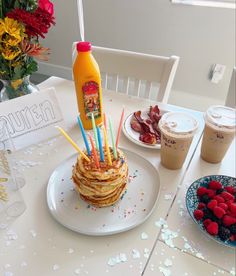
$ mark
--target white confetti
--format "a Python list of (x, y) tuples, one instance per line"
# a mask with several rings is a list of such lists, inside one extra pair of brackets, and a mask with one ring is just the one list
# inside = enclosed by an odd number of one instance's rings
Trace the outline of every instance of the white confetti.
[(5, 266), (5, 270), (6, 269), (10, 268), (12, 266), (9, 264), (5, 264), (4, 268)]
[(54, 264), (53, 267), (54, 272), (55, 271), (59, 269), (59, 265), (58, 264)]
[(160, 218), (159, 221), (156, 221), (155, 224), (157, 227), (161, 227), (168, 224), (166, 222), (163, 218)]
[(81, 274), (80, 273), (80, 269), (77, 269), (73, 272), (77, 275)]
[(147, 240), (148, 238), (148, 237), (147, 233), (143, 232), (141, 235), (141, 239), (143, 240)]
[(202, 255), (201, 253), (196, 253), (196, 257), (197, 257), (204, 260), (205, 259)]
[(150, 252), (148, 248), (144, 248), (144, 257), (147, 258), (149, 257), (149, 252)]
[(114, 257), (109, 258), (108, 263), (109, 266), (113, 266), (122, 262), (126, 262), (127, 261), (127, 257), (125, 253), (120, 253), (120, 254)]
[(21, 264), (21, 267), (26, 267), (27, 265), (27, 264), (24, 260)]
[(167, 258), (164, 263), (164, 265), (168, 267), (171, 266), (173, 265), (171, 264), (173, 264), (171, 260)]
[(235, 276), (236, 275), (235, 270), (235, 268), (233, 267), (230, 272), (230, 274), (234, 275)]
[(69, 255), (70, 254), (74, 253), (74, 249), (73, 248), (69, 248), (68, 251)]
[(174, 238), (178, 237), (178, 233), (170, 230), (171, 229), (165, 228), (164, 228), (161, 230), (162, 234), (161, 232), (161, 237), (166, 244), (167, 245), (172, 248), (174, 247), (173, 240)]
[(132, 251), (132, 255), (133, 259), (137, 259), (140, 258), (140, 252), (138, 250), (134, 249)]
[(109, 266), (113, 266), (117, 264), (115, 263), (117, 263), (115, 258), (111, 257), (110, 259), (109, 257), (108, 264)]
[(159, 267), (159, 271), (165, 276), (170, 276), (171, 275), (171, 271), (168, 269), (163, 267)]
[(37, 235), (36, 231), (34, 230), (30, 230), (30, 232), (33, 238), (35, 238)]
[(126, 254), (122, 253), (121, 252), (119, 256), (121, 261), (122, 262), (126, 262), (127, 260)]
[(9, 230), (6, 234), (6, 238), (8, 241), (17, 240), (18, 239), (18, 235), (12, 230)]
[(165, 200), (171, 200), (172, 199), (172, 195), (171, 194), (167, 194), (164, 196)]

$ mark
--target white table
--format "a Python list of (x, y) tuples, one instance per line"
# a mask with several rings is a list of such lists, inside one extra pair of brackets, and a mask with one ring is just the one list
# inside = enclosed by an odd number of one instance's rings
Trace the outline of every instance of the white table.
[[(205, 254), (205, 260), (197, 259), (194, 254), (187, 254), (180, 251), (183, 247), (180, 242), (181, 238), (176, 239), (176, 248), (169, 248), (161, 240), (159, 235), (161, 228), (154, 224), (162, 218), (166, 219), (171, 230), (181, 228), (176, 210), (178, 206), (175, 196), (183, 198), (182, 192), (190, 181), (206, 174), (225, 172), (216, 170), (216, 166), (208, 164), (199, 159), (199, 144), (204, 124), (202, 113), (174, 106), (163, 104), (159, 104), (160, 109), (185, 111), (195, 116), (199, 123), (199, 129), (193, 140), (189, 153), (182, 169), (174, 171), (167, 169), (160, 165), (160, 157), (159, 150), (150, 150), (131, 143), (122, 133), (120, 145), (136, 152), (150, 161), (159, 172), (161, 184), (160, 196), (156, 207), (151, 216), (141, 225), (129, 231), (114, 235), (101, 237), (86, 236), (68, 230), (55, 221), (49, 213), (46, 201), (46, 191), (48, 179), (54, 168), (70, 155), (74, 153), (74, 149), (60, 136), (30, 147), (17, 153), (18, 160), (32, 160), (35, 165), (30, 168), (24, 167), (22, 168), (27, 184), (21, 189), (27, 206), (26, 212), (13, 223), (10, 230), (16, 234), (15, 239), (9, 241), (7, 230), (0, 232), (0, 275), (32, 275), (36, 276), (43, 275), (123, 275), (150, 275), (163, 275), (159, 268), (160, 261), (164, 262), (167, 257), (176, 256), (175, 265), (183, 267), (190, 262), (195, 266), (182, 269), (190, 275), (198, 275), (206, 271), (217, 271), (216, 265), (221, 269), (228, 271), (234, 266), (233, 259), (236, 253), (231, 250), (215, 245), (213, 241), (209, 242), (208, 255)], [(77, 108), (73, 82), (55, 77), (52, 77), (40, 85), (40, 88), (55, 87), (59, 101), (65, 120), (70, 135), (76, 139), (82, 148), (83, 143), (79, 129), (76, 123)], [(126, 115), (139, 109), (145, 109), (155, 102), (134, 98), (108, 91), (103, 91), (103, 97), (105, 112), (112, 115), (115, 127), (117, 127), (121, 113), (122, 105), (125, 105)], [(183, 230), (188, 239), (208, 240), (188, 219), (190, 226)], [(109, 260), (123, 253), (123, 261), (112, 266), (108, 264)], [(216, 248), (221, 252), (226, 251), (227, 264), (224, 263), (224, 259), (218, 263)], [(225, 168), (229, 165), (225, 159), (220, 168)], [(232, 152), (233, 147), (229, 154), (235, 164), (235, 157)], [(180, 273), (176, 274), (173, 263), (173, 270), (171, 275), (185, 275)], [(201, 243), (203, 254), (206, 245)], [(213, 262), (213, 265), (207, 263), (208, 259)]]

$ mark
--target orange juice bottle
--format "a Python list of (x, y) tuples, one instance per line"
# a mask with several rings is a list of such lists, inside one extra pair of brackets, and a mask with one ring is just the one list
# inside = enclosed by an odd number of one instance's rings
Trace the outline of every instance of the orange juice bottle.
[(78, 109), (80, 113), (80, 117), (84, 127), (87, 130), (92, 129), (92, 122), (91, 118), (93, 112), (94, 116), (96, 125), (102, 124), (102, 98), (101, 79), (99, 67), (96, 61), (91, 53), (91, 42), (78, 42), (77, 45), (77, 56), (73, 68), (73, 73), (76, 92), (77, 99)]

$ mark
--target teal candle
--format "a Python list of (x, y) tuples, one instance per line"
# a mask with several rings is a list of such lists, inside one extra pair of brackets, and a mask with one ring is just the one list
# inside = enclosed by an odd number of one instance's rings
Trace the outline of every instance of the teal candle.
[(113, 153), (115, 159), (117, 159), (117, 152), (115, 143), (115, 139), (114, 135), (113, 126), (111, 119), (109, 117), (109, 123), (110, 133), (112, 141)]
[(87, 152), (90, 157), (91, 153), (88, 142), (85, 132), (82, 122), (80, 118), (80, 116), (78, 116), (77, 119), (78, 123), (80, 127), (81, 133), (82, 131), (82, 135), (86, 148)]
[(100, 161), (104, 162), (104, 155), (103, 151), (102, 142), (101, 135), (99, 127), (97, 127), (97, 134), (99, 147), (100, 157)]
[(99, 146), (98, 141), (97, 131), (95, 122), (94, 115), (95, 114), (91, 113), (92, 121), (92, 125), (94, 133), (94, 139), (95, 141), (96, 149), (99, 150)]

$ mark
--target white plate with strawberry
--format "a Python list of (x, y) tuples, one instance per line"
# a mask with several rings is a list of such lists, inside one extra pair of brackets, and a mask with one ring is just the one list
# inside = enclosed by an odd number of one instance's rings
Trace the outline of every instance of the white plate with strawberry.
[(216, 241), (224, 245), (236, 248), (236, 178), (223, 175), (208, 175), (210, 176), (205, 176), (193, 182), (188, 189), (186, 195), (186, 206), (189, 213), (192, 218), (203, 232)]
[(161, 115), (168, 111), (160, 110), (157, 105), (154, 106), (150, 106), (148, 110), (143, 111), (139, 110), (128, 115), (124, 122), (122, 129), (125, 136), (131, 141), (140, 146), (153, 149), (160, 149), (161, 145), (161, 134), (158, 125)]

